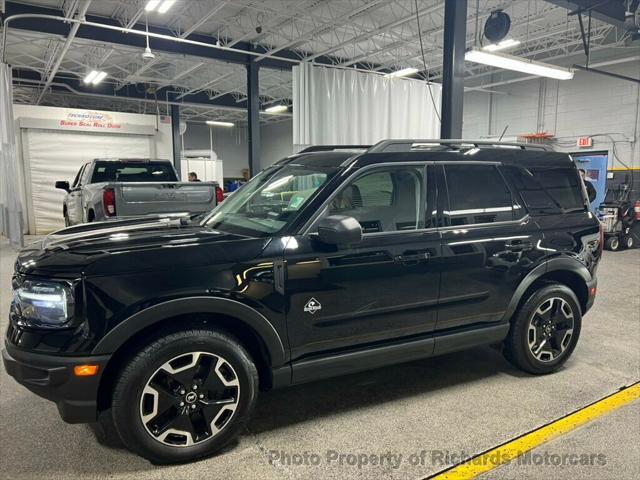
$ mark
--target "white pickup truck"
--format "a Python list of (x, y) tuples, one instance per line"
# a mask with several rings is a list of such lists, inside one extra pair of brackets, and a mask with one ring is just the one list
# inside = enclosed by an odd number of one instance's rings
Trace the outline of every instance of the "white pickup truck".
[(166, 215), (177, 216), (199, 214), (210, 210), (223, 200), (223, 192), (217, 182), (179, 182), (173, 165), (167, 160), (141, 159), (96, 159), (82, 166), (71, 185), (66, 181), (57, 181), (55, 187), (67, 191), (63, 204), (63, 215), (67, 226), (89, 222), (111, 220), (153, 215)]

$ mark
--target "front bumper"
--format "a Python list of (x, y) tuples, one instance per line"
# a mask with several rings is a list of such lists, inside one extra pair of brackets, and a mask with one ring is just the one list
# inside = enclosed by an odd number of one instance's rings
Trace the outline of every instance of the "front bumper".
[[(37, 354), (18, 349), (9, 344), (5, 344), (2, 354), (5, 370), (19, 383), (34, 393), (44, 398), (55, 402), (63, 421), (70, 423), (86, 423), (96, 421), (97, 417), (97, 404), (98, 390), (101, 376), (111, 356), (68, 357)], [(96, 375), (85, 377), (76, 377), (73, 372), (75, 365), (98, 364), (98, 371)]]

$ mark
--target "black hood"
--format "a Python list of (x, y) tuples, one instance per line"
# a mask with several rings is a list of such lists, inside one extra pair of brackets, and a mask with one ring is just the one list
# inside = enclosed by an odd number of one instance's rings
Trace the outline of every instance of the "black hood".
[(236, 257), (252, 258), (262, 251), (268, 240), (243, 237), (218, 231), (179, 219), (152, 218), (145, 220), (132, 220), (86, 224), (57, 231), (25, 247), (20, 253), (16, 262), (16, 270), (21, 273), (46, 276), (75, 277), (82, 275), (102, 275), (167, 268), (178, 265), (183, 267), (208, 265), (232, 260)]

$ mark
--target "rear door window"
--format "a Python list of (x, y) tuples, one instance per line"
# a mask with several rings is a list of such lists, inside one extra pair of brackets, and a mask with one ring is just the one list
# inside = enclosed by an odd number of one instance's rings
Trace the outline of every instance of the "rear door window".
[(514, 203), (511, 193), (497, 167), (493, 165), (447, 164), (444, 167), (448, 193), (449, 208), (443, 212), (448, 226), (490, 223), (513, 220), (520, 207)]

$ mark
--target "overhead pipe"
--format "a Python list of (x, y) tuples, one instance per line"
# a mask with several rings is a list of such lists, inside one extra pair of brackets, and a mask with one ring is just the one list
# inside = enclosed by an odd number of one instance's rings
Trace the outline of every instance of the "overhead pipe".
[[(155, 104), (155, 99), (147, 98), (122, 97), (110, 95), (94, 93), (82, 92), (63, 82), (52, 82), (51, 86), (64, 88), (75, 95), (89, 97), (104, 99), (114, 101), (131, 101), (135, 102)], [(246, 109), (241, 107), (234, 107), (222, 105), (196, 103), (192, 102), (183, 102), (164, 100), (161, 102), (167, 105), (176, 105), (185, 107), (217, 109), (224, 110), (242, 112), (246, 112)], [(16, 77), (12, 80), (19, 85), (22, 83), (37, 85), (41, 85), (43, 81)], [(276, 116), (285, 117), (291, 117), (291, 113), (281, 113)], [(260, 110), (261, 115), (275, 116)], [(57, 93), (51, 93), (54, 95), (60, 95)]]
[[(35, 104), (39, 106), (39, 104), (52, 82), (59, 69), (62, 62), (73, 41), (80, 26), (80, 23), (74, 23), (70, 30), (63, 48), (58, 57), (48, 76), (45, 84)], [(91, 0), (85, 1), (75, 15), (79, 19), (84, 19), (89, 7), (91, 3)], [(5, 22), (4, 34), (6, 34), (7, 26)], [(3, 50), (6, 39), (7, 38), (3, 38)], [(71, 18), (66, 20), (72, 20)]]

